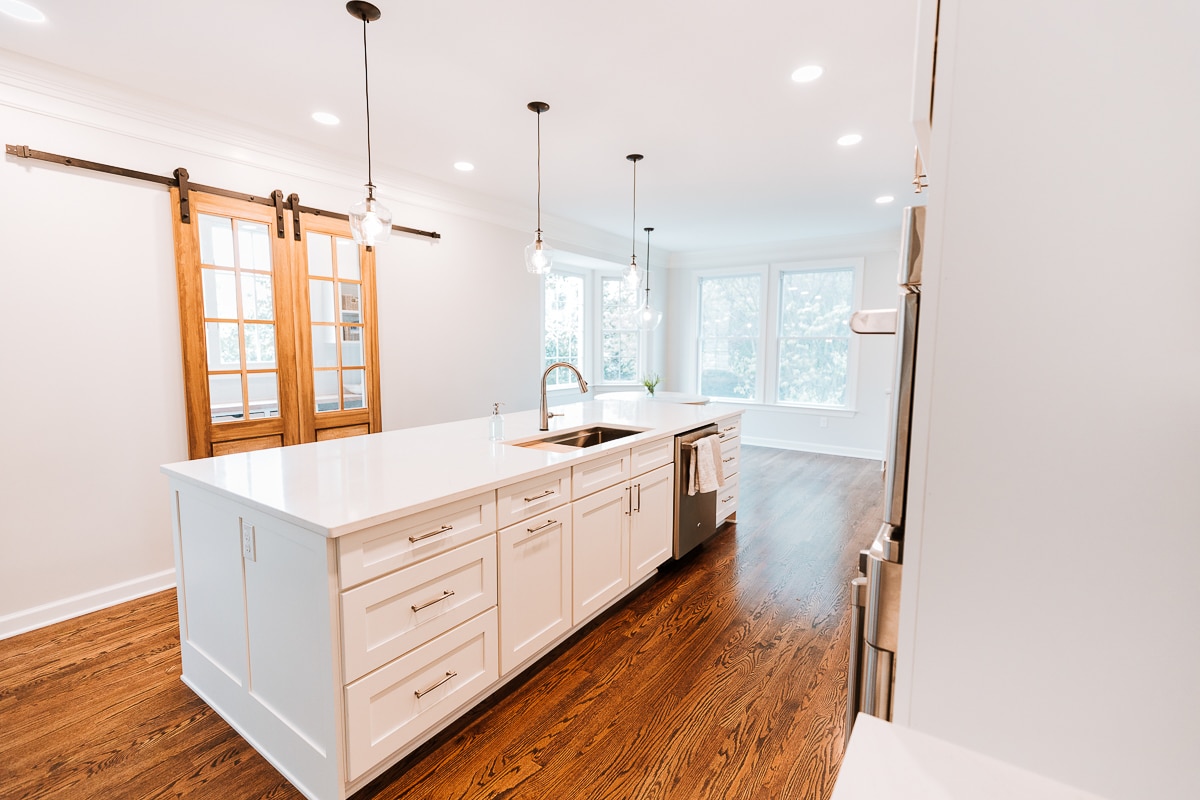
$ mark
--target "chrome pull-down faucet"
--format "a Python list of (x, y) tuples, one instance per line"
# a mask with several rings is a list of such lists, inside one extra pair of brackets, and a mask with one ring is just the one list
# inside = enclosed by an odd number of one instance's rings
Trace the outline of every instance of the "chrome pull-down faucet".
[(588, 384), (578, 369), (573, 365), (567, 362), (555, 362), (546, 368), (542, 376), (540, 386), (540, 431), (549, 431), (549, 421), (551, 417), (563, 415), (549, 412), (547, 401), (547, 388), (546, 383), (548, 375), (557, 368), (564, 367), (570, 369), (578, 379), (581, 393), (588, 393)]

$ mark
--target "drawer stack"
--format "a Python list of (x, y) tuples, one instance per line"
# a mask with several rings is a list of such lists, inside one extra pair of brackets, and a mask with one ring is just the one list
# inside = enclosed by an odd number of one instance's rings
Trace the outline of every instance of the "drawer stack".
[(736, 513), (739, 499), (738, 472), (740, 457), (740, 444), (741, 416), (735, 416), (718, 420), (718, 432), (721, 442), (721, 454), (725, 485), (718, 490), (717, 505), (717, 520), (718, 526), (726, 521), (736, 522)]
[(348, 779), (353, 780), (491, 685), (498, 677), (498, 645), (495, 493), (488, 492), (343, 537), (338, 542)]

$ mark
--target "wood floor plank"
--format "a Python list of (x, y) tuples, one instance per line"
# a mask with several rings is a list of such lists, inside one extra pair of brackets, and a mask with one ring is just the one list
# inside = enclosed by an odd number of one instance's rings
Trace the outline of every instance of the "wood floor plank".
[[(742, 446), (739, 520), (679, 563), (669, 564), (644, 587), (537, 663), (535, 667), (355, 795), (355, 800), (526, 798), (668, 800), (830, 797), (842, 750), (849, 646), (849, 581), (856, 571), (858, 551), (869, 544), (881, 515), (882, 485), (878, 462)], [(301, 795), (181, 681), (175, 592), (164, 592), (0, 642), (0, 797), (45, 800), (199, 798), (222, 800), (300, 800)]]

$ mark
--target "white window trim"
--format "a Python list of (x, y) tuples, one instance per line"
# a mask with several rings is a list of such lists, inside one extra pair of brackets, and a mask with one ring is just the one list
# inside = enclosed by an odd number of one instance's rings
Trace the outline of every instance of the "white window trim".
[[(617, 264), (589, 259), (568, 257), (564, 262), (562, 251), (558, 251), (553, 272), (582, 277), (584, 281), (584, 304), (583, 345), (581, 349), (581, 364), (576, 364), (589, 384), (589, 391), (611, 388), (627, 389), (641, 386), (640, 376), (647, 372), (646, 358), (650, 334), (644, 331), (639, 333), (637, 377), (629, 382), (603, 381), (600, 372), (603, 364), (601, 326), (602, 307), (601, 277), (620, 277), (625, 269)], [(545, 323), (545, 278), (539, 278), (539, 362), (544, 370), (546, 328)], [(579, 393), (576, 385), (548, 387), (548, 398)]]
[(784, 273), (833, 270), (852, 268), (854, 282), (852, 310), (861, 309), (865, 274), (865, 257), (841, 257), (836, 258), (783, 262), (732, 268), (716, 268), (695, 271), (693, 299), (696, 309), (693, 341), (696, 391), (700, 390), (701, 367), (700, 363), (701, 283), (703, 279), (740, 276), (756, 274), (761, 276), (760, 308), (766, 310), (760, 322), (758, 350), (760, 356), (756, 371), (755, 395), (753, 399), (719, 399), (723, 403), (770, 407), (799, 413), (832, 416), (857, 414), (857, 383), (859, 352), (859, 337), (852, 334), (849, 339), (847, 373), (846, 406), (782, 402), (778, 400), (778, 328), (780, 283)]

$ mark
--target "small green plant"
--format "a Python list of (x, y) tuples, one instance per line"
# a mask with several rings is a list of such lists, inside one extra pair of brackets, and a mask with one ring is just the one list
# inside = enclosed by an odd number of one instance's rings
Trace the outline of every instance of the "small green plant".
[(656, 386), (660, 383), (661, 377), (656, 373), (643, 376), (642, 381), (650, 396), (654, 395)]

